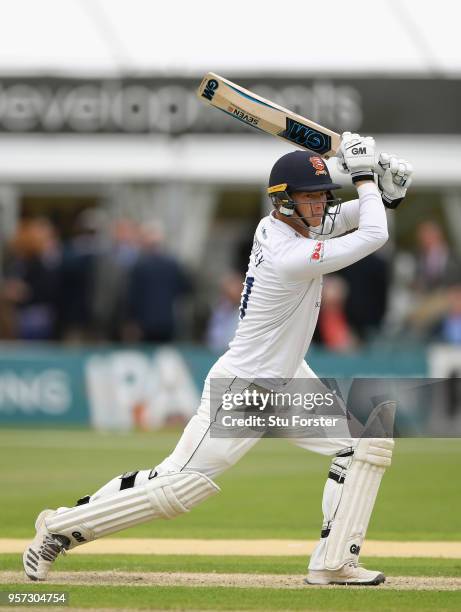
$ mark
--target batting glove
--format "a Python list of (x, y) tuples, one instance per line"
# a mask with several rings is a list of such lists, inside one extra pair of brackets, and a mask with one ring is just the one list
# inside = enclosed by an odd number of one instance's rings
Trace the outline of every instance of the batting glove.
[(411, 177), (413, 170), (412, 166), (409, 162), (394, 155), (386, 153), (381, 153), (375, 168), (378, 178), (378, 187), (381, 192), (383, 204), (388, 208), (394, 209), (402, 202), (412, 181)]
[(344, 172), (349, 172), (354, 183), (364, 180), (374, 180), (375, 154), (375, 140), (371, 137), (363, 137), (358, 134), (347, 132), (342, 133), (342, 141), (337, 155), (340, 168)]

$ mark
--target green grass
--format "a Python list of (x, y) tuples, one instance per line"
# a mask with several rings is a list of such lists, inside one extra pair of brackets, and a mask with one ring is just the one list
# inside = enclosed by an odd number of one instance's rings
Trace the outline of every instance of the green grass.
[[(0, 489), (2, 493), (0, 537), (31, 537), (35, 517), (42, 508), (74, 504), (77, 498), (94, 491), (115, 475), (132, 469), (153, 467), (172, 450), (180, 432), (104, 434), (88, 431), (8, 430), (0, 431)], [(171, 521), (156, 521), (119, 534), (127, 537), (208, 538), (317, 538), (321, 521), (320, 500), (330, 459), (303, 451), (282, 440), (261, 441), (240, 463), (217, 480), (223, 491), (187, 515)], [(28, 582), (1, 588), (45, 592), (63, 590), (70, 593), (71, 607), (85, 608), (187, 610), (287, 610), (395, 611), (400, 610), (436, 611), (461, 610), (461, 592), (348, 589), (280, 589), (205, 587), (78, 586), (35, 584)], [(455, 519), (461, 500), (458, 474), (461, 456), (461, 440), (414, 440), (398, 440), (392, 468), (386, 474), (368, 534), (370, 538), (404, 540), (461, 540), (461, 525)], [(58, 560), (55, 571), (142, 571), (304, 574), (308, 560), (303, 557), (258, 557), (154, 555), (71, 555)], [(362, 562), (391, 576), (461, 576), (461, 560), (437, 559), (363, 558)], [(21, 555), (3, 554), (0, 559), (1, 570), (21, 570)]]
[[(307, 568), (307, 558), (303, 556), (289, 557), (262, 557), (183, 555), (69, 555), (59, 558), (52, 571), (90, 571), (173, 572), (235, 573), (292, 575), (305, 573)], [(461, 577), (461, 560), (451, 559), (407, 558), (374, 558), (360, 557), (366, 567), (378, 569), (389, 576), (428, 576)], [(22, 557), (17, 554), (0, 554), (0, 566), (1, 570), (22, 571)]]
[[(0, 489), (2, 493), (2, 520), (0, 524), (0, 537), (28, 537), (32, 535), (34, 518), (43, 508), (71, 505), (81, 496), (91, 493), (112, 477), (125, 471), (153, 467), (172, 450), (179, 436), (179, 432), (104, 434), (88, 431), (11, 430), (0, 431)], [(171, 521), (157, 521), (123, 532), (121, 537), (212, 538), (318, 538), (321, 520), (320, 501), (330, 459), (295, 447), (284, 440), (263, 440), (236, 465), (218, 479), (222, 492), (188, 514)], [(393, 466), (385, 476), (368, 534), (369, 538), (404, 540), (461, 540), (461, 522), (453, 520), (461, 504), (461, 489), (459, 485), (459, 467), (461, 459), (461, 440), (402, 439), (397, 441)]]
[[(132, 608), (158, 610), (285, 610), (322, 610), (363, 611), (378, 610), (382, 612), (401, 610), (416, 610), (420, 612), (457, 610), (461, 609), (461, 592), (413, 591), (397, 591), (373, 589), (347, 588), (322, 589), (311, 587), (304, 589), (237, 588), (217, 587), (155, 587), (137, 587), (87, 586), (83, 587), (65, 585), (61, 589), (69, 594), (71, 607), (87, 608)], [(27, 590), (37, 592), (55, 592), (61, 590), (58, 585), (29, 585)], [(4, 590), (11, 592), (20, 592), (25, 589), (22, 584), (13, 585)]]

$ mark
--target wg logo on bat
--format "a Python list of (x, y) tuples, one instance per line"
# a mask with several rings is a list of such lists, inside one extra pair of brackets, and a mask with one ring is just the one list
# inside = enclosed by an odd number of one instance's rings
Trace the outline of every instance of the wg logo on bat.
[(211, 101), (214, 95), (215, 91), (219, 86), (218, 80), (214, 79), (209, 79), (207, 83), (206, 84), (205, 88), (201, 95), (208, 100)]

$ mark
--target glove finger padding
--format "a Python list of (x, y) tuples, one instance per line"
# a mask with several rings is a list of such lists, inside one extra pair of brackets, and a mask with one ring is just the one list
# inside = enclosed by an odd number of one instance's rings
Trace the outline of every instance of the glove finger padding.
[(412, 173), (412, 167), (409, 163), (402, 159), (393, 158), (391, 161), (390, 169), (393, 176), (393, 182), (397, 185), (401, 187), (408, 187), (407, 183)]
[(390, 160), (396, 156), (392, 154), (386, 153), (380, 153), (378, 163), (375, 167), (375, 171), (378, 175), (379, 176), (384, 176), (385, 172), (390, 168)]
[(381, 153), (375, 169), (378, 175), (378, 186), (381, 191), (384, 205), (388, 208), (395, 209), (405, 197), (407, 189), (411, 184), (412, 166), (409, 162), (394, 155), (386, 153)]
[(356, 133), (344, 132), (342, 136), (342, 142), (340, 148), (340, 154), (344, 160), (343, 164), (343, 168), (349, 170), (353, 182), (357, 182), (363, 180), (374, 180), (375, 156), (375, 140), (371, 137), (363, 137)]
[(346, 164), (343, 156), (340, 150), (338, 150), (336, 157), (337, 168), (341, 173), (345, 174), (349, 174), (349, 170)]

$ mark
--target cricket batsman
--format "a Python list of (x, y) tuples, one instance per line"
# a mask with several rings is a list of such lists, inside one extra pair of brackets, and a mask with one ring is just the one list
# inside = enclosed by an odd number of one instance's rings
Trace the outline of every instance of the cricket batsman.
[[(36, 535), (23, 554), (24, 569), (30, 580), (45, 580), (52, 564), (60, 553), (93, 540), (154, 519), (177, 517), (220, 491), (214, 479), (235, 463), (257, 442), (258, 438), (217, 438), (210, 435), (210, 384), (213, 379), (229, 379), (229, 391), (241, 380), (317, 378), (304, 359), (310, 344), (319, 313), (323, 275), (343, 268), (369, 255), (383, 246), (388, 238), (385, 207), (395, 208), (403, 199), (410, 184), (412, 169), (409, 163), (392, 155), (375, 152), (375, 139), (345, 132), (337, 157), (342, 171), (350, 174), (359, 198), (343, 204), (332, 195), (341, 186), (333, 183), (326, 165), (317, 154), (301, 151), (289, 152), (276, 162), (270, 174), (268, 193), (274, 206), (273, 212), (261, 220), (257, 228), (242, 295), (239, 326), (227, 352), (213, 365), (205, 381), (201, 402), (196, 415), (189, 421), (173, 453), (152, 469), (130, 471), (114, 478), (93, 494), (80, 498), (75, 507), (41, 511), (36, 521)], [(378, 585), (386, 579), (381, 572), (360, 567), (358, 559), (383, 474), (390, 465), (394, 441), (389, 438), (297, 438), (290, 441), (306, 449), (333, 457), (322, 499), (323, 521), (320, 539), (311, 557), (306, 582), (310, 584)]]

